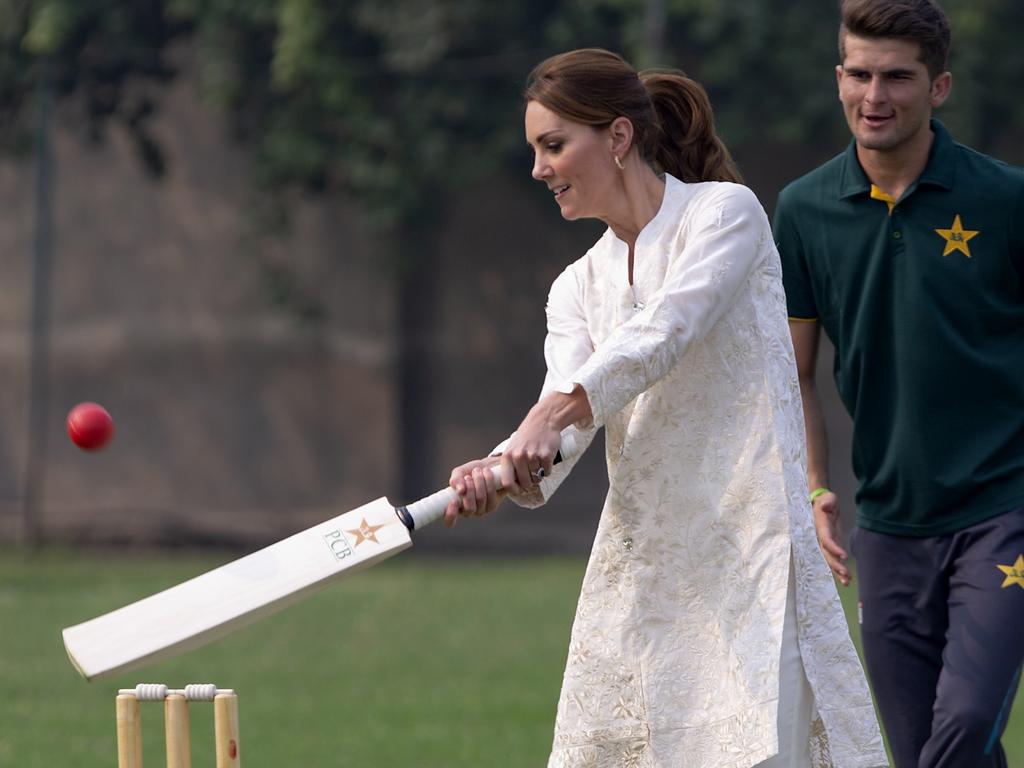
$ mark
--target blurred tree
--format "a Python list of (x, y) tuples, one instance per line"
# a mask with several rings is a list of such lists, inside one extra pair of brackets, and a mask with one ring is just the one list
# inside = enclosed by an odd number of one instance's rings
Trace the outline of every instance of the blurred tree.
[[(27, 151), (27, 128), (22, 107), (35, 88), (40, 54), (53, 58), (58, 97), (82, 110), (87, 137), (100, 139), (104, 125), (112, 119), (130, 128), (146, 166), (159, 173), (164, 162), (147, 129), (161, 86), (175, 74), (167, 58), (168, 44), (185, 35), (194, 40), (206, 94), (222, 107), (239, 140), (252, 149), (257, 182), (271, 204), (261, 209), (267, 223), (281, 223), (290, 191), (344, 190), (364, 206), (367, 216), (384, 231), (413, 214), (435, 220), (445, 192), (487, 177), (504, 161), (522, 162), (519, 91), (532, 64), (558, 50), (594, 44), (620, 50), (638, 64), (678, 66), (705, 84), (713, 96), (722, 133), (735, 144), (764, 138), (795, 145), (846, 140), (834, 93), (837, 4), (811, 0), (529, 0), (512, 4), (475, 0), (246, 0), (0, 0), (0, 139), (7, 150)], [(945, 0), (954, 28), (955, 97), (944, 113), (958, 136), (984, 150), (1014, 134), (1024, 118), (1024, 103), (1010, 97), (1024, 72), (1024, 51), (1016, 44), (1015, 31), (1024, 28), (1024, 5), (1017, 0)]]
[[(840, 3), (810, 0), (667, 0), (664, 61), (651, 61), (644, 49), (646, 20), (633, 0), (603, 0), (603, 4), (623, 10), (624, 38), (634, 61), (679, 67), (703, 83), (711, 94), (721, 132), (730, 143), (739, 144), (765, 139), (795, 146), (819, 143), (839, 147), (849, 139), (837, 102), (833, 69), (838, 60), (837, 39)], [(1011, 151), (1011, 162), (1024, 163), (1024, 102), (1012, 97), (1024, 73), (1024, 50), (1015, 42), (1017, 32), (1024, 28), (1024, 4), (1016, 0), (941, 0), (951, 20), (953, 39), (950, 65), (955, 77), (954, 95), (940, 113), (958, 139), (986, 152)]]
[(959, 0), (947, 3), (953, 34), (950, 68), (954, 75), (954, 86), (951, 98), (941, 114), (958, 140), (1017, 164), (1024, 164), (1024, 101), (1017, 97), (1017, 89), (1024, 80), (1024, 50), (1019, 42), (1020, 31), (1024, 29), (1024, 4), (1018, 0)]
[(378, 235), (395, 273), (398, 338), (396, 366), (400, 415), (398, 442), (406, 497), (427, 486), (437, 472), (418, 446), (432, 443), (437, 431), (432, 412), (438, 286), (437, 239), (445, 220), (447, 194), (492, 174), (513, 145), (522, 147), (519, 93), (524, 74), (545, 52), (544, 39), (535, 32), (570, 18), (575, 5), (560, 13), (556, 4), (537, 1), (500, 5), (483, 0), (358, 0), (340, 5), (309, 0), (173, 0), (174, 13), (194, 25), (206, 91), (226, 109), (238, 138), (253, 147), (265, 221), (282, 221), (292, 191), (342, 190), (358, 202)]
[[(437, 272), (434, 255), (449, 193), (479, 183), (507, 163), (528, 164), (522, 137), (520, 90), (530, 67), (549, 54), (574, 47), (599, 46), (619, 50), (638, 64), (678, 66), (706, 85), (715, 103), (721, 132), (729, 143), (841, 147), (847, 136), (835, 95), (837, 3), (815, 0), (523, 0), (514, 4), (479, 0), (105, 0), (0, 0), (0, 141), (8, 150), (27, 151), (24, 105), (36, 88), (42, 55), (53, 61), (58, 96), (84, 113), (88, 136), (96, 140), (111, 120), (129, 128), (145, 165), (158, 174), (165, 163), (147, 128), (156, 106), (159, 87), (175, 75), (168, 63), (169, 45), (186, 36), (192, 41), (205, 93), (222, 109), (238, 140), (251, 150), (262, 223), (282, 226), (295, 193), (342, 192), (359, 204), (380, 237), (397, 279), (401, 346), (398, 371), (404, 388), (402, 428), (428, 441), (433, 432), (428, 411), (432, 357), (426, 345), (433, 327)], [(1024, 51), (1014, 37), (1024, 26), (1024, 4), (1017, 0), (945, 0), (954, 26), (954, 66), (958, 85), (946, 116), (957, 136), (986, 152), (997, 146), (1019, 147), (1024, 104), (1013, 96), (1024, 72)], [(316, 322), (330, 297), (298, 297), (287, 275), (275, 274), (276, 295), (302, 318)], [(427, 480), (410, 466), (409, 487), (422, 488)]]
[(549, 38), (572, 38), (571, 29), (601, 30), (605, 42), (614, 42), (614, 27), (600, 14), (590, 15), (585, 3), (526, 2), (500, 5), (482, 0), (358, 0), (340, 5), (312, 0), (257, 0), (245, 4), (224, 0), (169, 0), (175, 14), (195, 25), (206, 92), (225, 108), (239, 138), (253, 146), (260, 183), (266, 191), (344, 189), (362, 204), (374, 224), (385, 230), (424, 206), (435, 219), (440, 190), (462, 187), (491, 173), (512, 148), (522, 146), (518, 96), (526, 73), (535, 62), (558, 46)]
[(39, 87), (43, 58), (50, 62), (50, 75), (58, 99), (70, 103), (83, 119), (74, 121), (88, 140), (101, 141), (105, 125), (112, 120), (126, 127), (134, 141), (141, 163), (156, 176), (164, 171), (164, 157), (148, 129), (160, 87), (175, 74), (163, 57), (168, 43), (189, 30), (187, 26), (167, 16), (162, 0), (135, 0), (130, 3), (108, 0), (0, 0), (0, 144), (6, 151), (25, 154), (31, 145), (31, 119), (25, 108)]

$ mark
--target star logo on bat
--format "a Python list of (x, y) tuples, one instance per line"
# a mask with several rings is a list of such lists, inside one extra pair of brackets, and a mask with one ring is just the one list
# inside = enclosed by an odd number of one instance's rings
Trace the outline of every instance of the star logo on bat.
[(382, 525), (370, 525), (364, 517), (358, 529), (347, 530), (348, 533), (356, 537), (356, 539), (353, 546), (357, 546), (366, 540), (379, 544), (379, 542), (376, 537), (376, 532), (386, 526)]
[(1004, 581), (1001, 586), (1003, 588), (1015, 584), (1024, 589), (1024, 555), (1018, 555), (1016, 561), (1012, 566), (1008, 565), (996, 565), (1005, 575)]

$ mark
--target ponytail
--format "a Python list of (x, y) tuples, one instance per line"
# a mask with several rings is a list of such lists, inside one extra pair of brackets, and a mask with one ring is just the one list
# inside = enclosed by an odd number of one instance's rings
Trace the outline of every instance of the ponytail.
[(634, 128), (634, 143), (644, 160), (658, 171), (664, 171), (686, 182), (721, 181), (741, 182), (741, 176), (727, 149), (715, 132), (712, 107), (704, 88), (677, 70), (649, 70), (639, 73), (617, 54), (601, 49), (580, 49), (554, 56), (542, 62), (530, 74), (524, 94), (525, 102), (536, 101), (567, 119), (597, 128), (607, 127), (618, 116), (628, 117)]
[(652, 145), (646, 148), (655, 164), (662, 170), (686, 182), (723, 181), (742, 183), (742, 177), (728, 150), (715, 131), (713, 112), (707, 93), (700, 84), (677, 71), (667, 70), (646, 70), (640, 73), (640, 79), (646, 88), (657, 117), (657, 129), (652, 137)]

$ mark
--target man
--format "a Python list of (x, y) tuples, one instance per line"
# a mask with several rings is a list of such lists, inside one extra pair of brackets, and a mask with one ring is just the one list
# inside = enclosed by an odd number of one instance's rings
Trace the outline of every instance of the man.
[(859, 482), (857, 524), (852, 546), (857, 558), (862, 637), (869, 674), (897, 768), (1006, 766), (1000, 739), (1016, 691), (1024, 649), (1024, 173), (953, 142), (945, 128), (930, 115), (949, 95), (953, 77), (946, 71), (950, 34), (945, 13), (931, 0), (843, 0), (837, 73), (839, 98), (854, 139), (847, 151), (789, 185), (779, 197), (774, 228), (782, 260), (805, 414), (810, 494), (821, 549), (835, 576), (846, 586), (851, 578), (840, 536), (838, 498), (828, 489), (826, 435), (813, 377), (821, 327), (836, 347), (834, 379), (854, 422), (853, 465)]

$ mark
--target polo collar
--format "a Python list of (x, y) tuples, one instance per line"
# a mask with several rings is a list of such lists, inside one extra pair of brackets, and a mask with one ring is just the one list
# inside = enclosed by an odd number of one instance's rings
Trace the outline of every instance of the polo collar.
[[(919, 178), (914, 182), (904, 195), (904, 197), (922, 183), (952, 189), (955, 171), (955, 144), (947, 129), (939, 120), (932, 118), (929, 124), (935, 136), (926, 166)], [(856, 152), (856, 140), (852, 138), (849, 146), (843, 154), (840, 168), (839, 197), (843, 199), (861, 194), (870, 195), (871, 183), (859, 163)]]
[(935, 136), (927, 165), (918, 180), (917, 184), (930, 184), (947, 189), (952, 189), (955, 175), (956, 155), (956, 146), (950, 134), (943, 124), (936, 119), (932, 118), (930, 124)]

